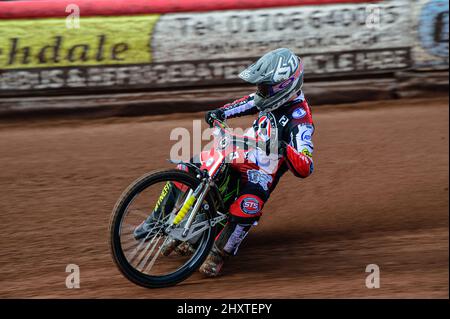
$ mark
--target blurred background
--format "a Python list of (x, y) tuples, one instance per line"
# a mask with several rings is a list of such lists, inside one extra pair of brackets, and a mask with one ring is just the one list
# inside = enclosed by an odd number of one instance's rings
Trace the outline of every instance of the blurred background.
[[(0, 234), (0, 297), (178, 297), (216, 298), (389, 297), (448, 297), (448, 1), (434, 0), (251, 0), (127, 0), (58, 0), (0, 1), (0, 221), (4, 229)], [(178, 126), (192, 130), (192, 120), (203, 118), (203, 112), (251, 93), (254, 88), (243, 83), (236, 75), (263, 54), (278, 47), (289, 47), (303, 59), (305, 67), (304, 93), (312, 107), (316, 128), (315, 174), (304, 181), (285, 175), (265, 208), (265, 215), (221, 277), (212, 281), (196, 275), (177, 287), (155, 291), (136, 287), (119, 274), (108, 253), (108, 217), (122, 190), (139, 176), (151, 170), (169, 167), (170, 130)], [(65, 288), (65, 266), (71, 263), (81, 266), (81, 289)], [(365, 288), (365, 266), (376, 263), (381, 268), (381, 289)], [(251, 117), (229, 121), (233, 126), (250, 127)]]

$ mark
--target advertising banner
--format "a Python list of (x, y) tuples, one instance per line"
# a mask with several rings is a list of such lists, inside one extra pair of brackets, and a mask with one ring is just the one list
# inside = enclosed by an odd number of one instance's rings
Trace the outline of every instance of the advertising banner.
[(52, 19), (20, 20), (0, 20), (0, 69), (54, 68), (58, 67), (94, 65), (152, 63), (152, 54), (151, 39), (154, 25), (158, 21), (159, 15), (147, 15), (145, 16), (119, 17), (89, 17), (83, 18), (81, 28), (67, 28), (65, 19), (58, 18)]
[(262, 8), (250, 10), (234, 10), (140, 15), (79, 17), (74, 25), (74, 18), (10, 19), (0, 20), (0, 97), (40, 91), (79, 92), (94, 90), (107, 90), (149, 89), (219, 85), (242, 82), (237, 76), (244, 68), (268, 51), (281, 47), (288, 47), (301, 56), (304, 61), (307, 79), (328, 79), (394, 72), (414, 68), (448, 68), (448, 2), (439, 0), (421, 0), (412, 2), (405, 0), (389, 0), (381, 2), (346, 3), (319, 5)]
[(449, 52), (449, 2), (446, 0), (420, 0), (414, 8), (414, 18), (416, 26), (414, 29), (415, 39), (415, 43), (413, 51), (414, 65), (417, 68), (432, 69), (448, 69), (449, 62), (448, 58)]

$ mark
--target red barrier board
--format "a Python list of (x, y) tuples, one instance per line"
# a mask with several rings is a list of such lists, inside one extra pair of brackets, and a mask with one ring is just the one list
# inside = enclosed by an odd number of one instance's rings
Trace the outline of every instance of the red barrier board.
[(219, 1), (211, 0), (41, 0), (37, 1), (0, 2), (0, 19), (36, 18), (51, 17), (64, 17), (68, 15), (66, 11), (67, 5), (74, 4), (79, 7), (81, 16), (111, 16), (140, 14), (163, 13), (190, 12), (198, 12), (222, 10), (236, 10), (305, 5), (318, 5), (348, 3), (377, 2), (380, 0), (223, 0)]

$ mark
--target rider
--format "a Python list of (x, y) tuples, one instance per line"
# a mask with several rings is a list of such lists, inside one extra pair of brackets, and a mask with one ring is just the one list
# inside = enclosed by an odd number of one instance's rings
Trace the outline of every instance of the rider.
[[(302, 60), (290, 50), (285, 48), (280, 48), (266, 54), (239, 74), (240, 78), (247, 82), (257, 85), (257, 91), (222, 107), (206, 113), (205, 120), (211, 127), (215, 119), (224, 120), (230, 118), (259, 113), (252, 127), (245, 135), (256, 139), (283, 146), (277, 150), (276, 154), (270, 154), (258, 152), (249, 155), (246, 162), (230, 165), (241, 177), (242, 186), (236, 199), (229, 208), (229, 218), (223, 229), (216, 238), (213, 248), (205, 261), (200, 268), (200, 272), (208, 276), (217, 276), (220, 272), (226, 258), (236, 254), (239, 246), (251, 227), (262, 216), (262, 208), (277, 184), (281, 176), (289, 169), (296, 177), (305, 178), (313, 172), (313, 162), (312, 157), (313, 149), (312, 136), (314, 132), (314, 127), (311, 111), (302, 91), (304, 73)], [(146, 225), (144, 223), (136, 229), (135, 234)]]

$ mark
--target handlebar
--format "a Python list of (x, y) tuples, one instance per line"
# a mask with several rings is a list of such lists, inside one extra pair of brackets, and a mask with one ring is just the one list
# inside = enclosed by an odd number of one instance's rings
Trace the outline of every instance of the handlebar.
[[(251, 148), (254, 148), (266, 153), (268, 156), (270, 153), (270, 144), (260, 140), (245, 136), (240, 136), (233, 133), (229, 131), (230, 127), (228, 125), (225, 120), (223, 121), (216, 118), (213, 122), (213, 127), (219, 128), (222, 132), (226, 132), (229, 136), (233, 137), (233, 145), (238, 146), (242, 148), (247, 150)], [(288, 144), (281, 140), (282, 141), (277, 141), (278, 153), (284, 153), (286, 148)]]

